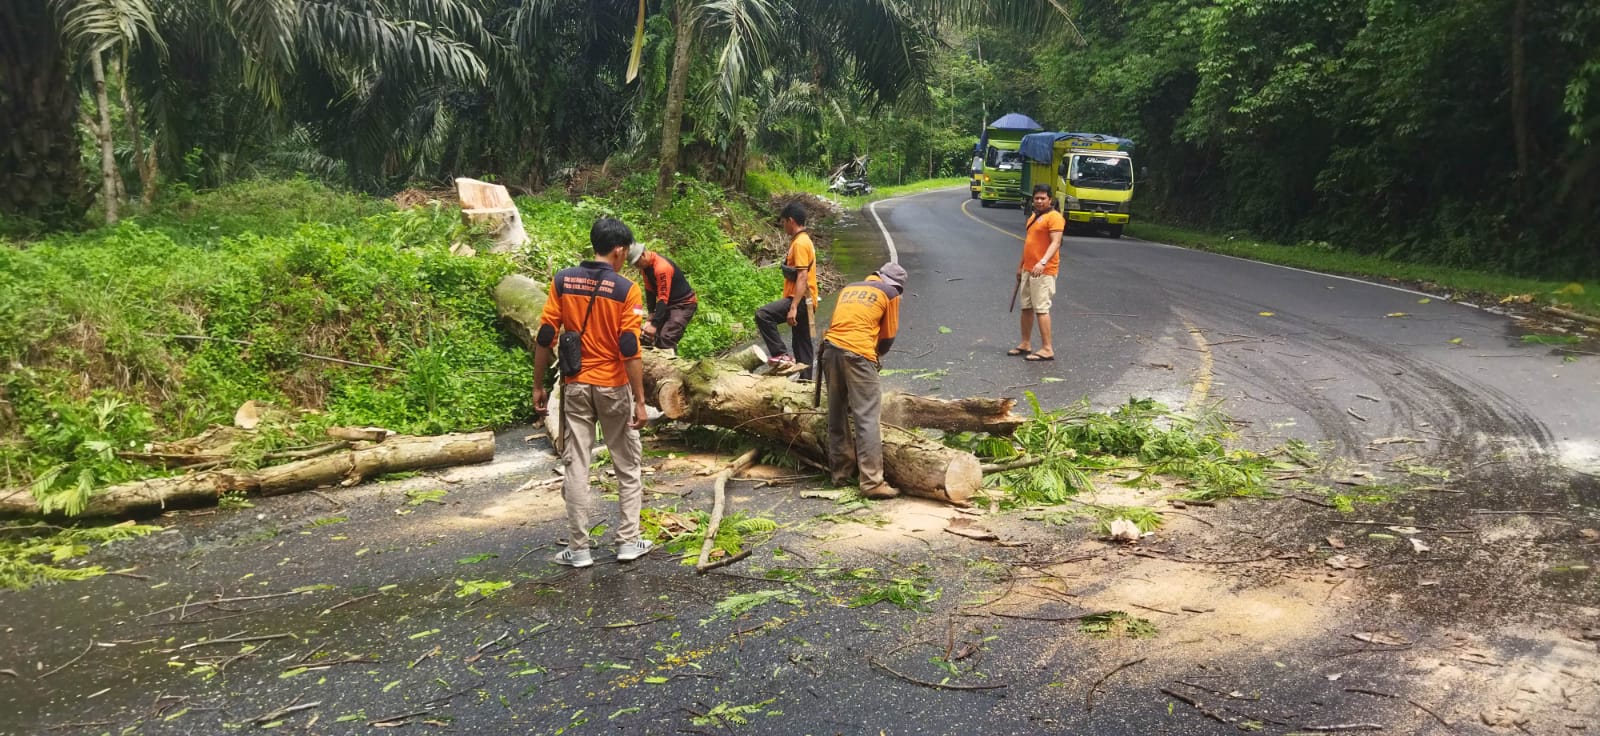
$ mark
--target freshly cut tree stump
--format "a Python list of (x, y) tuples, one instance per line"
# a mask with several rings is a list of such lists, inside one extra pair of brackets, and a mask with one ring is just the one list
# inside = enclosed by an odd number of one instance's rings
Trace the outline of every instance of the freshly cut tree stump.
[(521, 220), (520, 212), (504, 186), (467, 178), (457, 178), (455, 182), (462, 207), (463, 222), (468, 225), (487, 223), (495, 240), (492, 252), (506, 252), (525, 246), (530, 240)]
[[(80, 517), (117, 517), (157, 513), (167, 508), (213, 504), (223, 493), (238, 492), (260, 496), (275, 496), (332, 485), (351, 486), (375, 475), (490, 461), (495, 453), (493, 432), (431, 436), (394, 436), (376, 444), (365, 445), (343, 451), (251, 471), (234, 469), (216, 470), (121, 484), (102, 490), (90, 500)], [(36, 516), (45, 515), (33, 496), (24, 491), (0, 499), (0, 514)]]

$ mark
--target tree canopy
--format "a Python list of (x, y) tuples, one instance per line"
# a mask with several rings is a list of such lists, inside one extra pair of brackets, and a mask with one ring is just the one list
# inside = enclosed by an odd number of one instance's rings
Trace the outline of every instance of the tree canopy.
[(15, 0), (0, 11), (0, 217), (6, 230), (72, 226), (103, 192), (84, 173), (98, 166), (90, 134), (100, 137), (120, 175), (104, 178), (119, 200), (132, 180), (147, 199), (158, 185), (203, 188), (259, 174), (299, 173), (375, 192), (483, 175), (528, 191), (592, 166), (660, 167), (664, 191), (680, 164), (690, 174), (737, 189), (751, 164), (816, 175), (863, 154), (877, 183), (965, 174), (982, 124), (1008, 111), (1026, 112), (1052, 129), (1106, 132), (1138, 141), (1138, 209), (1163, 219), (1424, 260), (1581, 276), (1599, 272), (1600, 104), (1590, 90), (1600, 76), (1600, 8), (1580, 0), (1339, 0), (1082, 0), (1042, 3), (1019, 0), (601, 0), (576, 6), (550, 0)]

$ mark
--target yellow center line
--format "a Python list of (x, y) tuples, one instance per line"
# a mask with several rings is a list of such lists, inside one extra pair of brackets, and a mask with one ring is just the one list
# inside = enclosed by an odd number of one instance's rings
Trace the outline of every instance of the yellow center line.
[(1192, 414), (1207, 400), (1214, 376), (1214, 359), (1202, 330), (1186, 318), (1182, 318), (1183, 323), (1187, 329), (1195, 346), (1200, 355), (1200, 367), (1186, 405), (1186, 411)]
[(963, 202), (960, 208), (962, 213), (974, 221), (980, 224), (1019, 240), (1025, 240), (1022, 236), (992, 224), (974, 215), (968, 211), (967, 206), (973, 200), (969, 199)]

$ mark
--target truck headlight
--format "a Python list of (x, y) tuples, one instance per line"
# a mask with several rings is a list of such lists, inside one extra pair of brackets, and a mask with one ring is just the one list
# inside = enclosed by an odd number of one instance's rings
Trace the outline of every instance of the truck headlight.
[(1063, 195), (1062, 205), (1064, 209), (1076, 209), (1080, 208), (1080, 200), (1076, 197), (1069, 195)]
[(1117, 204), (1116, 212), (1125, 214), (1130, 212), (1131, 201), (1125, 200)]

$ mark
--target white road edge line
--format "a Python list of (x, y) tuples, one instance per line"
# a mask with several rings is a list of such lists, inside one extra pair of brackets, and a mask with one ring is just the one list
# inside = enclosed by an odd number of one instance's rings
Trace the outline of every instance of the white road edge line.
[(1485, 311), (1481, 305), (1449, 298), (1440, 294), (1433, 294), (1354, 277), (1335, 274), (1245, 258), (1193, 248), (1130, 237), (1132, 241), (1160, 247), (1184, 250), (1255, 264), (1293, 271), (1387, 289), (1418, 296), (1445, 301)]
[(891, 263), (898, 263), (898, 253), (893, 239), (876, 209), (876, 205), (883, 202), (935, 193), (957, 188), (961, 185), (953, 185), (952, 187), (936, 189), (877, 200), (870, 202), (867, 208), (872, 215), (885, 239)]
[(885, 240), (889, 254), (889, 259), (891, 263), (898, 263), (898, 253), (893, 239), (876, 209), (878, 202), (883, 200), (876, 200), (868, 204), (868, 209), (873, 216)]

